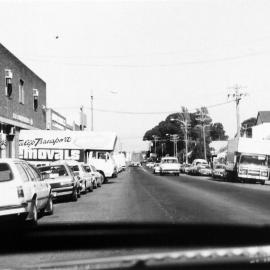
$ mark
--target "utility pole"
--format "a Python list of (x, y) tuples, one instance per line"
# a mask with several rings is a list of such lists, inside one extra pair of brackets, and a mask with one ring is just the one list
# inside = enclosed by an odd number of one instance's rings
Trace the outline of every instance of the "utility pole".
[(233, 88), (232, 86), (232, 88), (234, 92), (232, 94), (228, 94), (228, 98), (232, 98), (234, 102), (235, 100), (236, 105), (236, 109), (237, 127), (237, 138), (241, 137), (240, 136), (241, 125), (240, 122), (240, 117), (239, 106), (241, 98), (247, 95), (247, 93), (242, 92), (242, 87), (236, 84)]
[(93, 91), (91, 91), (91, 131), (95, 130), (94, 129), (93, 122)]
[(179, 137), (178, 134), (173, 134), (172, 136), (171, 134), (170, 142), (171, 140), (174, 144), (174, 156), (177, 157), (177, 142), (179, 141)]
[(206, 108), (200, 108), (199, 115), (200, 116), (196, 119), (201, 122), (202, 132), (203, 137), (204, 153), (204, 159), (207, 160), (206, 144), (205, 127), (209, 125), (206, 125), (205, 122), (206, 122), (208, 118), (206, 114), (207, 114)]
[(84, 129), (84, 117), (83, 106), (81, 106), (80, 109), (80, 130), (83, 131)]
[(186, 107), (183, 107), (184, 117), (184, 121), (185, 125), (184, 123), (185, 131), (185, 147), (186, 156), (185, 160), (187, 165), (188, 163), (188, 111)]
[(157, 154), (156, 151), (156, 143), (158, 140), (158, 136), (154, 135), (152, 136), (154, 139), (154, 144), (155, 154)]

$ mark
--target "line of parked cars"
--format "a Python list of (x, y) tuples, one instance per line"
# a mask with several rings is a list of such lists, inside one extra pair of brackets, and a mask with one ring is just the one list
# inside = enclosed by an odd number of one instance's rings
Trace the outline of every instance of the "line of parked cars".
[(152, 170), (154, 175), (155, 174), (161, 174), (159, 175), (170, 174), (178, 175), (181, 173), (192, 175), (208, 176), (212, 176), (214, 178), (225, 178), (226, 176), (225, 164), (216, 164), (213, 169), (212, 169), (205, 159), (196, 159), (191, 163), (193, 164), (181, 164), (179, 163), (177, 158), (173, 157), (163, 157), (159, 163), (150, 162), (145, 165)]
[(21, 220), (31, 225), (37, 225), (39, 216), (46, 215), (52, 215), (54, 211), (53, 203), (57, 198), (64, 197), (72, 201), (77, 201), (81, 194), (85, 194), (102, 185), (105, 179), (102, 174), (99, 173), (94, 166), (75, 161), (68, 161), (64, 160), (52, 162), (48, 165), (34, 166), (23, 160), (10, 158), (12, 159), (0, 159), (0, 218), (4, 220), (16, 217)]

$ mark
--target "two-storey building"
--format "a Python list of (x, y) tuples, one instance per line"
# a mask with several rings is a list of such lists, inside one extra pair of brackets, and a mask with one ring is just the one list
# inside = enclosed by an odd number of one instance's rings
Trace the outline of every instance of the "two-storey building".
[(46, 83), (0, 43), (0, 157), (18, 157), (18, 147), (19, 133), (21, 129), (46, 129)]

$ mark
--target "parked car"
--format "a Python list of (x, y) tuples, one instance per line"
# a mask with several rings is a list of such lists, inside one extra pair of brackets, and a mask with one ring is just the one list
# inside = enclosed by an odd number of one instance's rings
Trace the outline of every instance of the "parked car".
[(197, 159), (193, 160), (193, 161), (191, 165), (188, 173), (192, 175), (199, 175), (199, 169), (204, 166), (207, 166), (208, 164), (206, 160), (202, 159)]
[(93, 184), (95, 185), (95, 189), (97, 187), (101, 187), (101, 186), (104, 182), (104, 178), (102, 174), (98, 172), (94, 166), (93, 165), (89, 165), (84, 163), (83, 166), (86, 171), (86, 172), (90, 173), (95, 180)]
[(77, 176), (74, 175), (72, 171), (68, 165), (65, 161), (59, 161), (51, 163), (49, 166), (38, 167), (38, 169), (47, 183), (50, 185), (55, 198), (64, 197), (62, 196), (68, 197), (73, 201), (77, 201), (77, 198), (80, 197), (80, 183)]
[(188, 164), (185, 163), (181, 165), (180, 170), (181, 173), (186, 173), (186, 175), (189, 171), (191, 167), (191, 166), (192, 165)]
[(160, 163), (155, 163), (153, 169), (153, 173), (156, 174), (160, 173)]
[(146, 165), (146, 167), (150, 168), (150, 169), (154, 167), (155, 162), (147, 162)]
[(179, 175), (180, 171), (180, 164), (177, 158), (175, 157), (164, 157), (161, 159), (160, 166), (160, 175), (169, 174)]
[(88, 173), (84, 168), (82, 163), (77, 161), (69, 160), (67, 161), (66, 161), (68, 165), (76, 176), (78, 176), (80, 183), (81, 188), (81, 192), (85, 194), (88, 192), (86, 191), (93, 191), (93, 188), (97, 185), (96, 182), (95, 178)]
[(198, 174), (202, 176), (212, 176), (212, 170), (210, 166), (208, 165), (203, 165), (199, 167), (198, 170)]
[(42, 177), (35, 167), (23, 160), (16, 159), (10, 158), (12, 159), (0, 159), (0, 217), (12, 216), (16, 216), (28, 221), (34, 225), (36, 225), (38, 221), (38, 214), (40, 213), (53, 214), (53, 203), (51, 189), (50, 185), (45, 181), (43, 181)]
[(213, 178), (225, 178), (226, 176), (226, 165), (224, 164), (217, 164), (214, 168), (212, 174)]

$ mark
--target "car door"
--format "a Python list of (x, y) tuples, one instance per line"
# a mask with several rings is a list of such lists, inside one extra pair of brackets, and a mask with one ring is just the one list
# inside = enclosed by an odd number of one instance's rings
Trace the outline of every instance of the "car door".
[(28, 203), (31, 199), (32, 200), (33, 195), (35, 191), (34, 186), (33, 188), (33, 183), (31, 179), (29, 174), (26, 171), (22, 163), (23, 162), (15, 162), (15, 165), (22, 181), (23, 186), (24, 196), (25, 199)]
[(22, 164), (30, 178), (35, 192), (37, 195), (37, 208), (40, 209), (41, 209), (43, 205), (42, 196), (42, 188), (40, 182), (34, 174), (30, 167), (27, 163), (24, 163)]
[(35, 177), (37, 180), (38, 184), (40, 188), (40, 193), (41, 195), (40, 200), (43, 208), (44, 207), (45, 207), (48, 201), (50, 194), (50, 185), (45, 181), (43, 181), (41, 176), (39, 172), (32, 166), (28, 164)]

